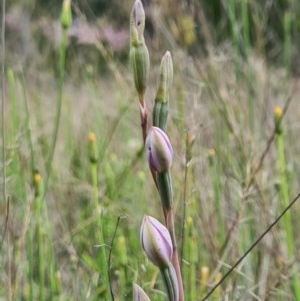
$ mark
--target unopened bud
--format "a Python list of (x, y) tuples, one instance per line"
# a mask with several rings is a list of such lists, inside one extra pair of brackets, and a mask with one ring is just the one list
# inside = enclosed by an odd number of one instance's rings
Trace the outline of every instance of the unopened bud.
[(130, 49), (130, 60), (132, 68), (135, 86), (138, 93), (141, 98), (145, 93), (149, 76), (150, 65), (150, 61), (149, 54), (147, 47), (144, 42), (140, 43), (136, 46), (132, 46)]
[(33, 182), (35, 194), (35, 197), (37, 197), (41, 196), (43, 192), (43, 188), (42, 177), (38, 170), (34, 170), (33, 175)]
[(130, 30), (131, 46), (134, 46), (131, 44), (136, 44), (140, 42), (143, 42), (144, 38), (143, 37), (145, 25), (145, 12), (141, 1), (140, 0), (136, 0), (132, 9), (131, 15), (130, 18)]
[(210, 164), (213, 165), (216, 154), (216, 152), (214, 148), (212, 148), (208, 150), (208, 159)]
[(153, 126), (150, 129), (147, 136), (145, 144), (146, 156), (150, 167), (154, 170), (158, 172), (164, 172), (168, 171), (172, 164), (173, 150), (169, 139), (167, 135), (164, 131), (157, 127)]
[(145, 215), (142, 224), (140, 234), (140, 238), (141, 244), (148, 258), (153, 264), (162, 269), (166, 268), (170, 265), (172, 257), (173, 251), (173, 247), (171, 239), (169, 232), (166, 227), (153, 217)]
[(125, 266), (128, 262), (127, 258), (126, 241), (124, 236), (120, 236), (117, 241), (117, 245), (118, 259), (120, 264)]
[(89, 158), (91, 163), (97, 163), (98, 159), (97, 145), (96, 142), (96, 136), (94, 132), (90, 132), (88, 136), (88, 150)]
[(209, 275), (209, 268), (207, 266), (203, 266), (201, 269), (201, 275), (200, 280), (202, 285), (206, 287), (208, 285)]
[(155, 101), (160, 102), (167, 102), (169, 99), (169, 95), (170, 89), (172, 85), (173, 79), (173, 66), (171, 54), (168, 50), (163, 57), (161, 62), (160, 69), (159, 82)]
[(275, 130), (276, 134), (281, 134), (282, 132), (282, 128), (281, 124), (282, 116), (283, 112), (281, 107), (280, 106), (276, 106), (274, 109), (273, 116), (274, 116)]
[(145, 93), (149, 75), (150, 64), (149, 53), (147, 47), (145, 43), (143, 34), (145, 26), (145, 14), (143, 6), (141, 0), (136, 0), (133, 7), (131, 14), (130, 21), (130, 60), (132, 67), (135, 85), (137, 91), (139, 95), (140, 99), (142, 99)]
[(166, 126), (168, 117), (169, 105), (169, 95), (173, 80), (173, 65), (171, 56), (168, 50), (163, 57), (161, 62), (160, 71), (159, 82), (153, 110), (153, 125), (159, 127), (164, 130), (166, 130)]
[(72, 21), (71, 4), (71, 0), (64, 0), (63, 2), (61, 14), (60, 20), (62, 28), (64, 29), (68, 29), (71, 25)]

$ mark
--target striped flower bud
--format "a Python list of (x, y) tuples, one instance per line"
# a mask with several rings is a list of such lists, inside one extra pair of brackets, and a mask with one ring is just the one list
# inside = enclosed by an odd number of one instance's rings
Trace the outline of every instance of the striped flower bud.
[(155, 101), (158, 102), (165, 102), (169, 100), (169, 95), (170, 89), (172, 85), (173, 79), (173, 66), (171, 54), (168, 50), (163, 57), (161, 63), (160, 68), (159, 83), (158, 87)]
[(161, 269), (165, 269), (171, 264), (171, 260), (173, 252), (173, 247), (171, 239), (169, 232), (166, 227), (159, 222), (159, 221), (152, 217), (145, 215), (142, 224), (140, 234), (140, 238), (141, 244), (149, 260), (155, 265)]
[(136, 46), (132, 46), (130, 49), (130, 58), (133, 74), (135, 86), (139, 96), (141, 97), (144, 96), (147, 86), (147, 84), (149, 76), (150, 64), (149, 53), (145, 43), (140, 43)]
[(163, 57), (161, 62), (160, 69), (160, 74), (158, 87), (153, 110), (153, 125), (159, 127), (165, 131), (167, 122), (169, 106), (169, 95), (173, 80), (173, 65), (171, 55), (168, 50)]
[(130, 22), (130, 60), (132, 67), (134, 79), (135, 87), (141, 99), (144, 96), (149, 76), (150, 64), (149, 52), (145, 43), (143, 34), (145, 26), (145, 14), (141, 0), (136, 0), (131, 13)]
[(161, 61), (158, 86), (155, 99), (155, 103), (153, 109), (152, 117), (153, 121), (153, 125), (158, 127), (165, 131), (166, 130), (169, 111), (169, 99), (170, 89), (172, 85), (173, 79), (173, 66), (171, 54), (168, 50)]
[(143, 43), (143, 37), (145, 26), (145, 12), (141, 1), (140, 0), (136, 0), (132, 9), (131, 15), (130, 18), (130, 31), (131, 43), (135, 43), (139, 41)]
[(160, 173), (168, 171), (172, 164), (173, 150), (169, 139), (167, 135), (164, 131), (157, 127), (154, 126), (150, 128), (147, 136), (145, 144), (146, 156), (150, 167), (154, 170)]
[(150, 299), (146, 294), (142, 288), (138, 285), (134, 283), (133, 286), (133, 301), (150, 301)]

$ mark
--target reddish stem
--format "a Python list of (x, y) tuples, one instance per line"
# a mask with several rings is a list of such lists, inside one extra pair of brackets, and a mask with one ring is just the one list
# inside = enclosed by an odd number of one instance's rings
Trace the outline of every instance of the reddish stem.
[(141, 125), (143, 137), (143, 139), (144, 145), (146, 140), (148, 130), (147, 126), (148, 122), (148, 111), (146, 105), (147, 104), (143, 101), (141, 102), (140, 100), (140, 109)]
[[(148, 112), (146, 104), (143, 97), (141, 98), (139, 98), (140, 104), (140, 108), (141, 126), (142, 130), (143, 140), (144, 146), (145, 144), (145, 143), (148, 131)], [(150, 166), (151, 173), (157, 188), (156, 172), (157, 171), (153, 170)]]
[(180, 266), (176, 240), (174, 224), (174, 215), (172, 207), (169, 211), (164, 210), (164, 212), (165, 220), (167, 229), (168, 229), (170, 234), (173, 246), (172, 264), (173, 264), (176, 274), (178, 283), (179, 295), (179, 301), (184, 301), (184, 294), (182, 278)]

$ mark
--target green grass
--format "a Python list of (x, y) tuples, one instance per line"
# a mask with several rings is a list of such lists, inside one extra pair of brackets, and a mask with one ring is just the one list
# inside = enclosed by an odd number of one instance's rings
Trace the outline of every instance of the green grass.
[[(158, 195), (143, 154), (138, 103), (131, 77), (126, 65), (107, 52), (105, 59), (109, 67), (105, 74), (99, 74), (89, 65), (81, 82), (71, 69), (77, 70), (74, 62), (68, 62), (67, 72), (62, 61), (58, 86), (56, 77), (47, 70), (20, 70), (11, 62), (7, 63), (5, 109), (1, 126), (5, 132), (4, 161), (0, 165), (5, 165), (5, 184), (7, 199), (0, 202), (1, 229), (5, 229), (5, 222), (8, 213), (8, 226), (4, 237), (0, 236), (2, 243), (0, 261), (0, 299), (7, 300), (91, 300), (110, 300), (110, 288), (116, 300), (132, 300), (132, 282), (138, 283), (153, 301), (164, 300), (164, 287), (158, 271), (145, 257), (139, 244), (139, 230), (144, 213), (164, 221)], [(179, 254), (183, 254), (182, 271), (186, 301), (202, 300), (210, 290), (228, 271), (299, 192), (298, 180), (300, 172), (298, 156), (300, 149), (298, 130), (299, 108), (297, 101), (299, 90), (290, 74), (290, 56), (293, 46), (290, 34), (295, 25), (288, 11), (284, 13), (284, 43), (282, 51), (284, 66), (267, 64), (264, 56), (252, 51), (247, 1), (242, 1), (240, 5), (247, 59), (242, 59), (239, 52), (237, 25), (240, 17), (235, 1), (229, 1), (228, 9), (233, 37), (232, 46), (221, 45), (216, 52), (205, 57), (192, 58), (179, 46), (171, 51), (174, 68), (174, 81), (170, 101), (170, 114), (168, 133), (174, 149), (174, 158), (171, 171), (173, 180), (176, 234), (184, 233), (184, 245), (178, 235)], [(300, 207), (297, 202), (291, 209), (214, 292), (209, 300), (298, 300), (295, 292), (299, 290), (299, 257), (300, 239), (298, 235)], [(153, 107), (160, 54), (153, 49), (151, 79), (146, 95), (146, 101), (149, 108)], [(274, 136), (273, 108), (277, 105), (284, 106), (291, 94), (293, 98), (281, 122), (285, 137)], [(87, 135), (93, 131), (97, 138), (92, 149)], [(41, 178), (34, 177), (36, 167)], [(187, 132), (190, 140), (186, 141)]]

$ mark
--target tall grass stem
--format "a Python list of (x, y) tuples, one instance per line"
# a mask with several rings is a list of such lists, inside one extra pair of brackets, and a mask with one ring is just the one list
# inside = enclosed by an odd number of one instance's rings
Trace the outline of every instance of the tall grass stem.
[(90, 164), (91, 182), (93, 194), (93, 201), (94, 207), (97, 213), (96, 227), (96, 233), (98, 241), (99, 248), (99, 267), (101, 272), (100, 273), (101, 282), (103, 281), (105, 288), (105, 300), (112, 300), (112, 297), (110, 293), (110, 285), (108, 271), (108, 267), (105, 241), (104, 238), (102, 220), (102, 207), (99, 206), (98, 178), (98, 174), (97, 155), (97, 151), (95, 146), (96, 144), (95, 136), (92, 134), (90, 134), (89, 139), (90, 149), (93, 154), (93, 157), (90, 153)]
[[(278, 129), (275, 137), (276, 143), (278, 167), (280, 175), (280, 194), (282, 198), (282, 208), (287, 207), (289, 202), (289, 188), (287, 176), (286, 171), (286, 165), (284, 144), (283, 137), (282, 125), (278, 123)], [(291, 212), (289, 210), (283, 218), (283, 226), (285, 234), (285, 240), (289, 259), (296, 260), (295, 257), (296, 256), (294, 243), (293, 236), (293, 228)], [(300, 300), (300, 287), (296, 265), (295, 263), (292, 268), (292, 284), (296, 300)], [(281, 123), (281, 119), (279, 122)]]
[(52, 139), (49, 153), (46, 164), (45, 190), (44, 192), (46, 195), (49, 180), (51, 175), (52, 167), (52, 163), (55, 151), (58, 134), (60, 122), (61, 112), (63, 93), (64, 82), (65, 66), (66, 53), (67, 39), (67, 28), (62, 28), (62, 37), (60, 43), (59, 54), (59, 58), (58, 91), (55, 119), (54, 123), (54, 127), (52, 135)]

